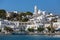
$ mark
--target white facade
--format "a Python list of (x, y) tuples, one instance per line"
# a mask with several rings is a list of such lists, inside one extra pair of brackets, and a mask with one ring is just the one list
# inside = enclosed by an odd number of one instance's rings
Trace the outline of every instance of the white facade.
[(46, 20), (45, 19), (46, 15), (45, 17), (45, 11), (38, 10), (37, 5), (36, 7), (35, 5), (34, 10), (33, 18), (28, 21), (32, 22), (32, 24), (31, 25), (27, 25), (26, 31), (28, 28), (32, 28), (37, 29), (39, 27), (44, 27), (44, 23)]
[(14, 13), (19, 13), (16, 11), (14, 11)]
[[(42, 27), (41, 26), (46, 28), (47, 27), (51, 26), (50, 22), (51, 23), (50, 21), (53, 19), (58, 18), (58, 16), (54, 16), (52, 13), (48, 14), (46, 14), (46, 11), (44, 11), (38, 10), (37, 6), (35, 6), (34, 9), (34, 14), (32, 19), (30, 19), (30, 23), (31, 22), (33, 23), (31, 25), (27, 25), (26, 31), (28, 28), (32, 28), (37, 29), (38, 27)], [(53, 23), (54, 27), (56, 23), (57, 25), (58, 23), (58, 27), (56, 28), (60, 28), (60, 24), (59, 26), (60, 22)]]
[(53, 23), (53, 27), (57, 30), (60, 29), (60, 19), (58, 19), (56, 20), (58, 21)]
[(6, 16), (6, 17), (10, 17), (11, 14), (9, 12), (5, 12), (7, 13)]
[(4, 20), (0, 20), (0, 27), (2, 28), (7, 27), (14, 28), (12, 29), (19, 27), (19, 22), (17, 21), (12, 21)]
[[(54, 15), (51, 13), (47, 15), (46, 16), (46, 11), (44, 11), (38, 10), (37, 6), (35, 6), (34, 9), (34, 13), (32, 18), (31, 20), (30, 18), (28, 22), (24, 22), (14, 21), (2, 20), (0, 20), (0, 27), (5, 27), (5, 26), (13, 28), (23, 28), (21, 27), (25, 28), (26, 31), (28, 28), (32, 28), (37, 29), (39, 27), (47, 27), (51, 25), (47, 23), (49, 20), (49, 23), (52, 19), (57, 18), (58, 18), (58, 16), (54, 17), (51, 17)], [(60, 28), (60, 24), (59, 26), (60, 22), (60, 19), (58, 19), (58, 22), (54, 23), (53, 24), (54, 28), (56, 25), (58, 26), (57, 29)], [(8, 18), (10, 14), (7, 14), (7, 16)], [(17, 11), (14, 11), (14, 13), (17, 13)], [(23, 16), (22, 15), (22, 17), (23, 17)], [(28, 16), (27, 15), (27, 17), (28, 17)]]
[(36, 5), (34, 8), (34, 14), (38, 14), (38, 10)]

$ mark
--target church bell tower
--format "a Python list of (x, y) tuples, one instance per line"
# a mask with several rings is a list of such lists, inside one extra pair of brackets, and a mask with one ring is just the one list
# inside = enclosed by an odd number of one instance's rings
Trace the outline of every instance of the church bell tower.
[(38, 9), (36, 5), (34, 7), (34, 14), (37, 15), (38, 13)]

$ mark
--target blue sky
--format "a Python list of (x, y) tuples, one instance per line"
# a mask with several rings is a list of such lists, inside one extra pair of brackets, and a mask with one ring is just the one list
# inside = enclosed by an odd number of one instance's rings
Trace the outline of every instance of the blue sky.
[(5, 9), (7, 11), (12, 11), (16, 10), (22, 12), (30, 11), (33, 12), (34, 10), (34, 6), (37, 5), (38, 7), (38, 9), (45, 11), (53, 12), (54, 13), (59, 14), (60, 12), (60, 0), (0, 0), (0, 9)]

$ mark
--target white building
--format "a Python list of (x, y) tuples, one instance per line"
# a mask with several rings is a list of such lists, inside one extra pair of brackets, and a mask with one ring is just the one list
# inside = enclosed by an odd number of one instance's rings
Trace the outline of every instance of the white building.
[(17, 21), (12, 21), (4, 20), (0, 20), (0, 28), (3, 29), (5, 27), (9, 27), (14, 29), (19, 27), (19, 22)]
[(15, 13), (19, 13), (17, 11), (13, 11)]
[(45, 11), (38, 10), (37, 5), (36, 7), (35, 5), (34, 10), (33, 18), (28, 21), (32, 22), (32, 24), (28, 25), (27, 26), (26, 31), (28, 28), (32, 28), (37, 29), (39, 27), (44, 27), (44, 24), (46, 21)]
[(11, 13), (7, 12), (5, 13), (7, 13), (6, 16), (6, 17), (10, 17)]
[[(37, 6), (35, 6), (34, 9), (34, 13), (31, 19), (30, 18), (28, 22), (24, 22), (14, 21), (2, 20), (0, 20), (0, 28), (4, 28), (5, 26), (10, 27), (14, 29), (22, 29), (27, 30), (28, 28), (32, 28), (37, 29), (39, 27), (47, 27), (51, 24), (47, 23), (50, 22), (52, 19), (57, 18), (58, 18), (58, 16), (54, 16), (52, 13), (48, 14), (46, 14), (46, 11), (44, 11), (38, 10)], [(53, 23), (54, 28), (56, 23), (57, 24), (59, 25), (57, 28), (60, 28), (60, 25), (59, 26), (60, 23), (59, 21), (55, 23)], [(7, 14), (7, 16), (8, 18), (10, 14)], [(17, 11), (16, 11), (13, 13), (17, 13)]]
[[(50, 24), (52, 19), (58, 18), (58, 16), (55, 16), (51, 13), (49, 14), (45, 11), (38, 10), (37, 5), (36, 7), (35, 5), (34, 10), (33, 18), (28, 21), (32, 22), (32, 24), (28, 25), (27, 26), (26, 31), (28, 28), (32, 28), (37, 29), (39, 27), (44, 27), (45, 28), (51, 26), (51, 24)], [(57, 24), (59, 25), (58, 29), (59, 27), (60, 29), (60, 27), (59, 23), (60, 25), (60, 22), (53, 23), (54, 27), (56, 23)]]
[(60, 18), (56, 20), (58, 21), (53, 23), (53, 27), (57, 30), (60, 29)]

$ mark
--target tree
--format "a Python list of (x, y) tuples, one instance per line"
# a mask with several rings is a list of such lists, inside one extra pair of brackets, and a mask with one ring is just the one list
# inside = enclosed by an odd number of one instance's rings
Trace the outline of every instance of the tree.
[(23, 13), (23, 12), (19, 14), (19, 21), (26, 22), (29, 20), (26, 16), (26, 13)]
[(19, 14), (12, 12), (10, 13), (10, 17), (7, 18), (7, 20), (16, 21), (14, 20), (19, 20), (18, 17), (19, 19)]
[(55, 18), (50, 21), (54, 22), (57, 22), (57, 18)]
[(13, 32), (13, 29), (9, 27), (4, 27), (4, 31), (5, 30), (8, 32)]
[(33, 13), (31, 12), (27, 12), (24, 14), (29, 15), (31, 15), (32, 17)]
[(6, 13), (6, 12), (3, 8), (2, 10), (1, 8), (0, 13)]
[(50, 26), (49, 28), (48, 26), (47, 28), (50, 33), (51, 29)]
[(23, 17), (22, 22), (26, 22), (30, 19), (27, 18), (24, 18)]
[(12, 12), (10, 16), (11, 18), (15, 18), (17, 15), (17, 14)]
[(30, 32), (34, 32), (34, 29), (32, 28), (28, 28), (29, 33)]
[(21, 13), (20, 13), (19, 17), (25, 16), (27, 15), (23, 12)]
[(32, 16), (33, 15), (32, 12), (24, 12), (26, 13), (22, 12), (19, 14), (17, 14), (13, 12), (11, 12), (10, 15), (11, 16), (5, 19), (9, 20), (14, 21), (26, 22), (29, 20), (29, 16), (28, 18), (27, 15), (30, 16), (28, 15)]
[(0, 18), (5, 19), (6, 17), (6, 11), (2, 9), (0, 11)]
[(45, 29), (40, 27), (39, 27), (37, 30), (40, 32), (41, 32)]
[(18, 17), (19, 21), (22, 21), (23, 17), (27, 16), (24, 14), (26, 13), (21, 12), (23, 13), (18, 14)]
[(47, 27), (48, 31), (52, 33), (56, 32), (55, 31), (55, 28), (51, 27)]

